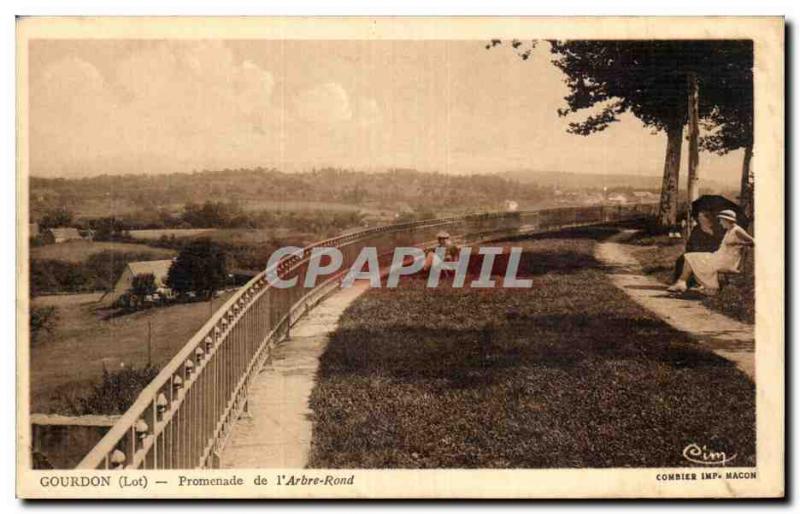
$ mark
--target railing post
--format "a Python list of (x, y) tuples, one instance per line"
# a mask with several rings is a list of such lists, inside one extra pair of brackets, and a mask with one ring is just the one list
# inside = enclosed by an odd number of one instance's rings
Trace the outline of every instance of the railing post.
[[(156, 469), (169, 469), (169, 463), (168, 456), (171, 449), (171, 430), (172, 426), (170, 422), (165, 421), (165, 417), (167, 412), (170, 407), (168, 398), (169, 390), (166, 395), (163, 389), (158, 395), (155, 403), (156, 423), (161, 424), (162, 430), (155, 441), (158, 451), (155, 465)], [(167, 389), (171, 388), (168, 384)]]
[(157, 469), (158, 446), (157, 443), (159, 436), (156, 432), (157, 412), (157, 398), (153, 398), (151, 405), (146, 410), (142, 421), (146, 424), (148, 428), (145, 434), (146, 439), (141, 442), (149, 444), (149, 449), (146, 455), (142, 466), (147, 469)]

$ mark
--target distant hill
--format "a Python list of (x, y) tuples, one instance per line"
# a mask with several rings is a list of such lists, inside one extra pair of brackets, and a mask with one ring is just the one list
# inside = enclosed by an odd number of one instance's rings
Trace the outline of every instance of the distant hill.
[(189, 173), (120, 175), (105, 175), (73, 179), (31, 177), (30, 182), (30, 203), (32, 219), (37, 220), (43, 213), (55, 208), (66, 208), (79, 218), (93, 218), (113, 215), (127, 217), (135, 213), (140, 220), (163, 211), (178, 213), (189, 203), (201, 204), (207, 201), (233, 203), (247, 210), (340, 210), (382, 211), (396, 213), (412, 210), (443, 214), (501, 209), (507, 199), (513, 199), (523, 208), (539, 205), (549, 197), (550, 190), (532, 183), (524, 183), (497, 175), (453, 175), (398, 169), (381, 172), (365, 172), (345, 169), (327, 168), (298, 173), (286, 173), (273, 169), (229, 169)]
[[(539, 187), (556, 188), (563, 190), (571, 190), (613, 188), (628, 188), (640, 190), (661, 190), (661, 177), (649, 175), (617, 174), (602, 174), (550, 171), (524, 170), (516, 170), (500, 173), (499, 175), (510, 180), (528, 184), (534, 184)], [(702, 188), (717, 192), (724, 192), (731, 189), (721, 183), (703, 178)]]
[[(541, 207), (554, 203), (553, 189), (584, 194), (581, 203), (591, 202), (591, 196), (606, 187), (611, 191), (630, 193), (636, 191), (660, 192), (660, 177), (619, 174), (603, 175), (585, 173), (521, 170), (492, 174), (455, 175), (404, 169), (370, 172), (334, 168), (288, 173), (273, 169), (257, 168), (253, 169), (233, 169), (165, 174), (107, 175), (71, 179), (30, 177), (30, 213), (33, 221), (39, 221), (46, 212), (59, 208), (67, 209), (79, 220), (116, 216), (127, 220), (132, 228), (162, 228), (163, 214), (178, 215), (189, 204), (202, 204), (209, 201), (231, 204), (244, 211), (303, 211), (360, 212), (369, 217), (386, 221), (407, 212), (414, 212), (421, 216), (445, 215), (505, 208), (506, 202), (512, 200), (522, 209)], [(700, 191), (727, 193), (725, 188), (704, 179)]]

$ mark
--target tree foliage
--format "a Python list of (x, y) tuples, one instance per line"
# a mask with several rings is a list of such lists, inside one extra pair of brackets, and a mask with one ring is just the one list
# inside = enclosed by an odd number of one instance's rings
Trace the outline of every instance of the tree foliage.
[(59, 317), (57, 307), (53, 306), (33, 306), (30, 310), (29, 326), (30, 328), (30, 338), (31, 342), (38, 342), (44, 334), (52, 334), (58, 321)]
[(570, 93), (565, 99), (568, 107), (559, 109), (559, 114), (563, 116), (594, 107), (600, 108), (600, 112), (589, 116), (583, 121), (570, 123), (570, 132), (586, 135), (605, 129), (625, 112), (630, 112), (647, 126), (659, 130), (666, 130), (671, 126), (683, 126), (687, 119), (687, 77), (691, 72), (697, 75), (701, 93), (699, 109), (701, 118), (708, 118), (723, 105), (738, 103), (742, 85), (741, 78), (749, 73), (752, 78), (752, 42), (733, 40), (611, 40), (607, 41), (551, 41), (551, 51), (554, 56), (553, 63), (565, 74)]
[(116, 414), (121, 414), (127, 411), (141, 392), (158, 374), (160, 368), (148, 365), (140, 368), (136, 367), (127, 367), (117, 370), (111, 371), (104, 369), (101, 381), (93, 384), (90, 393), (84, 397), (79, 398), (77, 404), (72, 407), (74, 414), (79, 415), (101, 414), (105, 415)]
[[(720, 152), (743, 146), (752, 141), (752, 113), (752, 41), (748, 40), (584, 40), (550, 41), (552, 63), (563, 72), (569, 92), (565, 98), (566, 106), (558, 109), (559, 116), (567, 116), (581, 112), (589, 111), (584, 120), (569, 122), (569, 132), (586, 136), (606, 129), (626, 112), (631, 113), (647, 127), (668, 134), (659, 218), (661, 225), (673, 225), (676, 221), (682, 130), (688, 119), (688, 85), (690, 76), (696, 77), (699, 87), (699, 116), (720, 129), (704, 140), (704, 149)], [(512, 40), (512, 46), (523, 59), (527, 59), (532, 48), (520, 50), (522, 43)], [(493, 39), (486, 47), (491, 48), (503, 43)]]
[(742, 41), (728, 49), (727, 55), (733, 63), (730, 72), (720, 78), (720, 86), (715, 93), (715, 104), (703, 123), (709, 134), (701, 138), (701, 145), (705, 150), (721, 154), (753, 145), (753, 104), (754, 100), (753, 89), (753, 60), (752, 41)]
[(209, 296), (224, 285), (227, 277), (227, 271), (226, 254), (221, 246), (207, 239), (198, 239), (183, 247), (175, 261), (170, 268), (167, 279), (167, 285), (178, 293), (193, 292)]
[(49, 293), (101, 291), (107, 291), (113, 288), (128, 262), (153, 260), (153, 253), (147, 252), (127, 252), (112, 250), (104, 250), (91, 255), (83, 262), (73, 262), (55, 259), (31, 259), (29, 272), (31, 297)]
[(88, 220), (87, 225), (94, 230), (94, 235), (93, 239), (97, 241), (126, 241), (131, 239), (124, 221), (118, 217), (112, 216)]
[(151, 273), (137, 274), (133, 277), (129, 293), (134, 297), (140, 300), (144, 299), (147, 295), (151, 295), (156, 292), (157, 289), (155, 281), (155, 276)]
[(43, 215), (39, 222), (40, 228), (44, 229), (69, 226), (72, 222), (73, 218), (72, 212), (65, 208), (59, 207), (60, 208), (51, 209)]

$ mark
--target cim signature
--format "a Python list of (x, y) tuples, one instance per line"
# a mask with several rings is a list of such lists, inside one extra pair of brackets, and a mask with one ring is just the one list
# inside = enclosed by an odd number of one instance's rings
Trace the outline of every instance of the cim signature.
[(704, 445), (701, 447), (695, 443), (692, 443), (685, 447), (682, 453), (683, 457), (687, 460), (694, 463), (708, 465), (724, 465), (736, 458), (736, 453), (728, 457), (726, 453), (727, 452), (710, 450)]

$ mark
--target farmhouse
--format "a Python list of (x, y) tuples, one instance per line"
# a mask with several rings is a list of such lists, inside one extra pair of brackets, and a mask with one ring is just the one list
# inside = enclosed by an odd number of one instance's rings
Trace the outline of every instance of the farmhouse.
[(44, 242), (48, 244), (59, 243), (75, 240), (82, 240), (83, 238), (77, 228), (67, 227), (63, 227), (59, 228), (51, 228), (44, 231), (43, 236)]
[(159, 293), (163, 294), (168, 296), (171, 292), (166, 284), (169, 270), (173, 262), (171, 259), (163, 260), (131, 262), (125, 268), (119, 278), (110, 296), (110, 300), (112, 304), (118, 300), (122, 295), (126, 294), (131, 287), (133, 282), (133, 278), (138, 275), (152, 274), (155, 279), (155, 284)]

